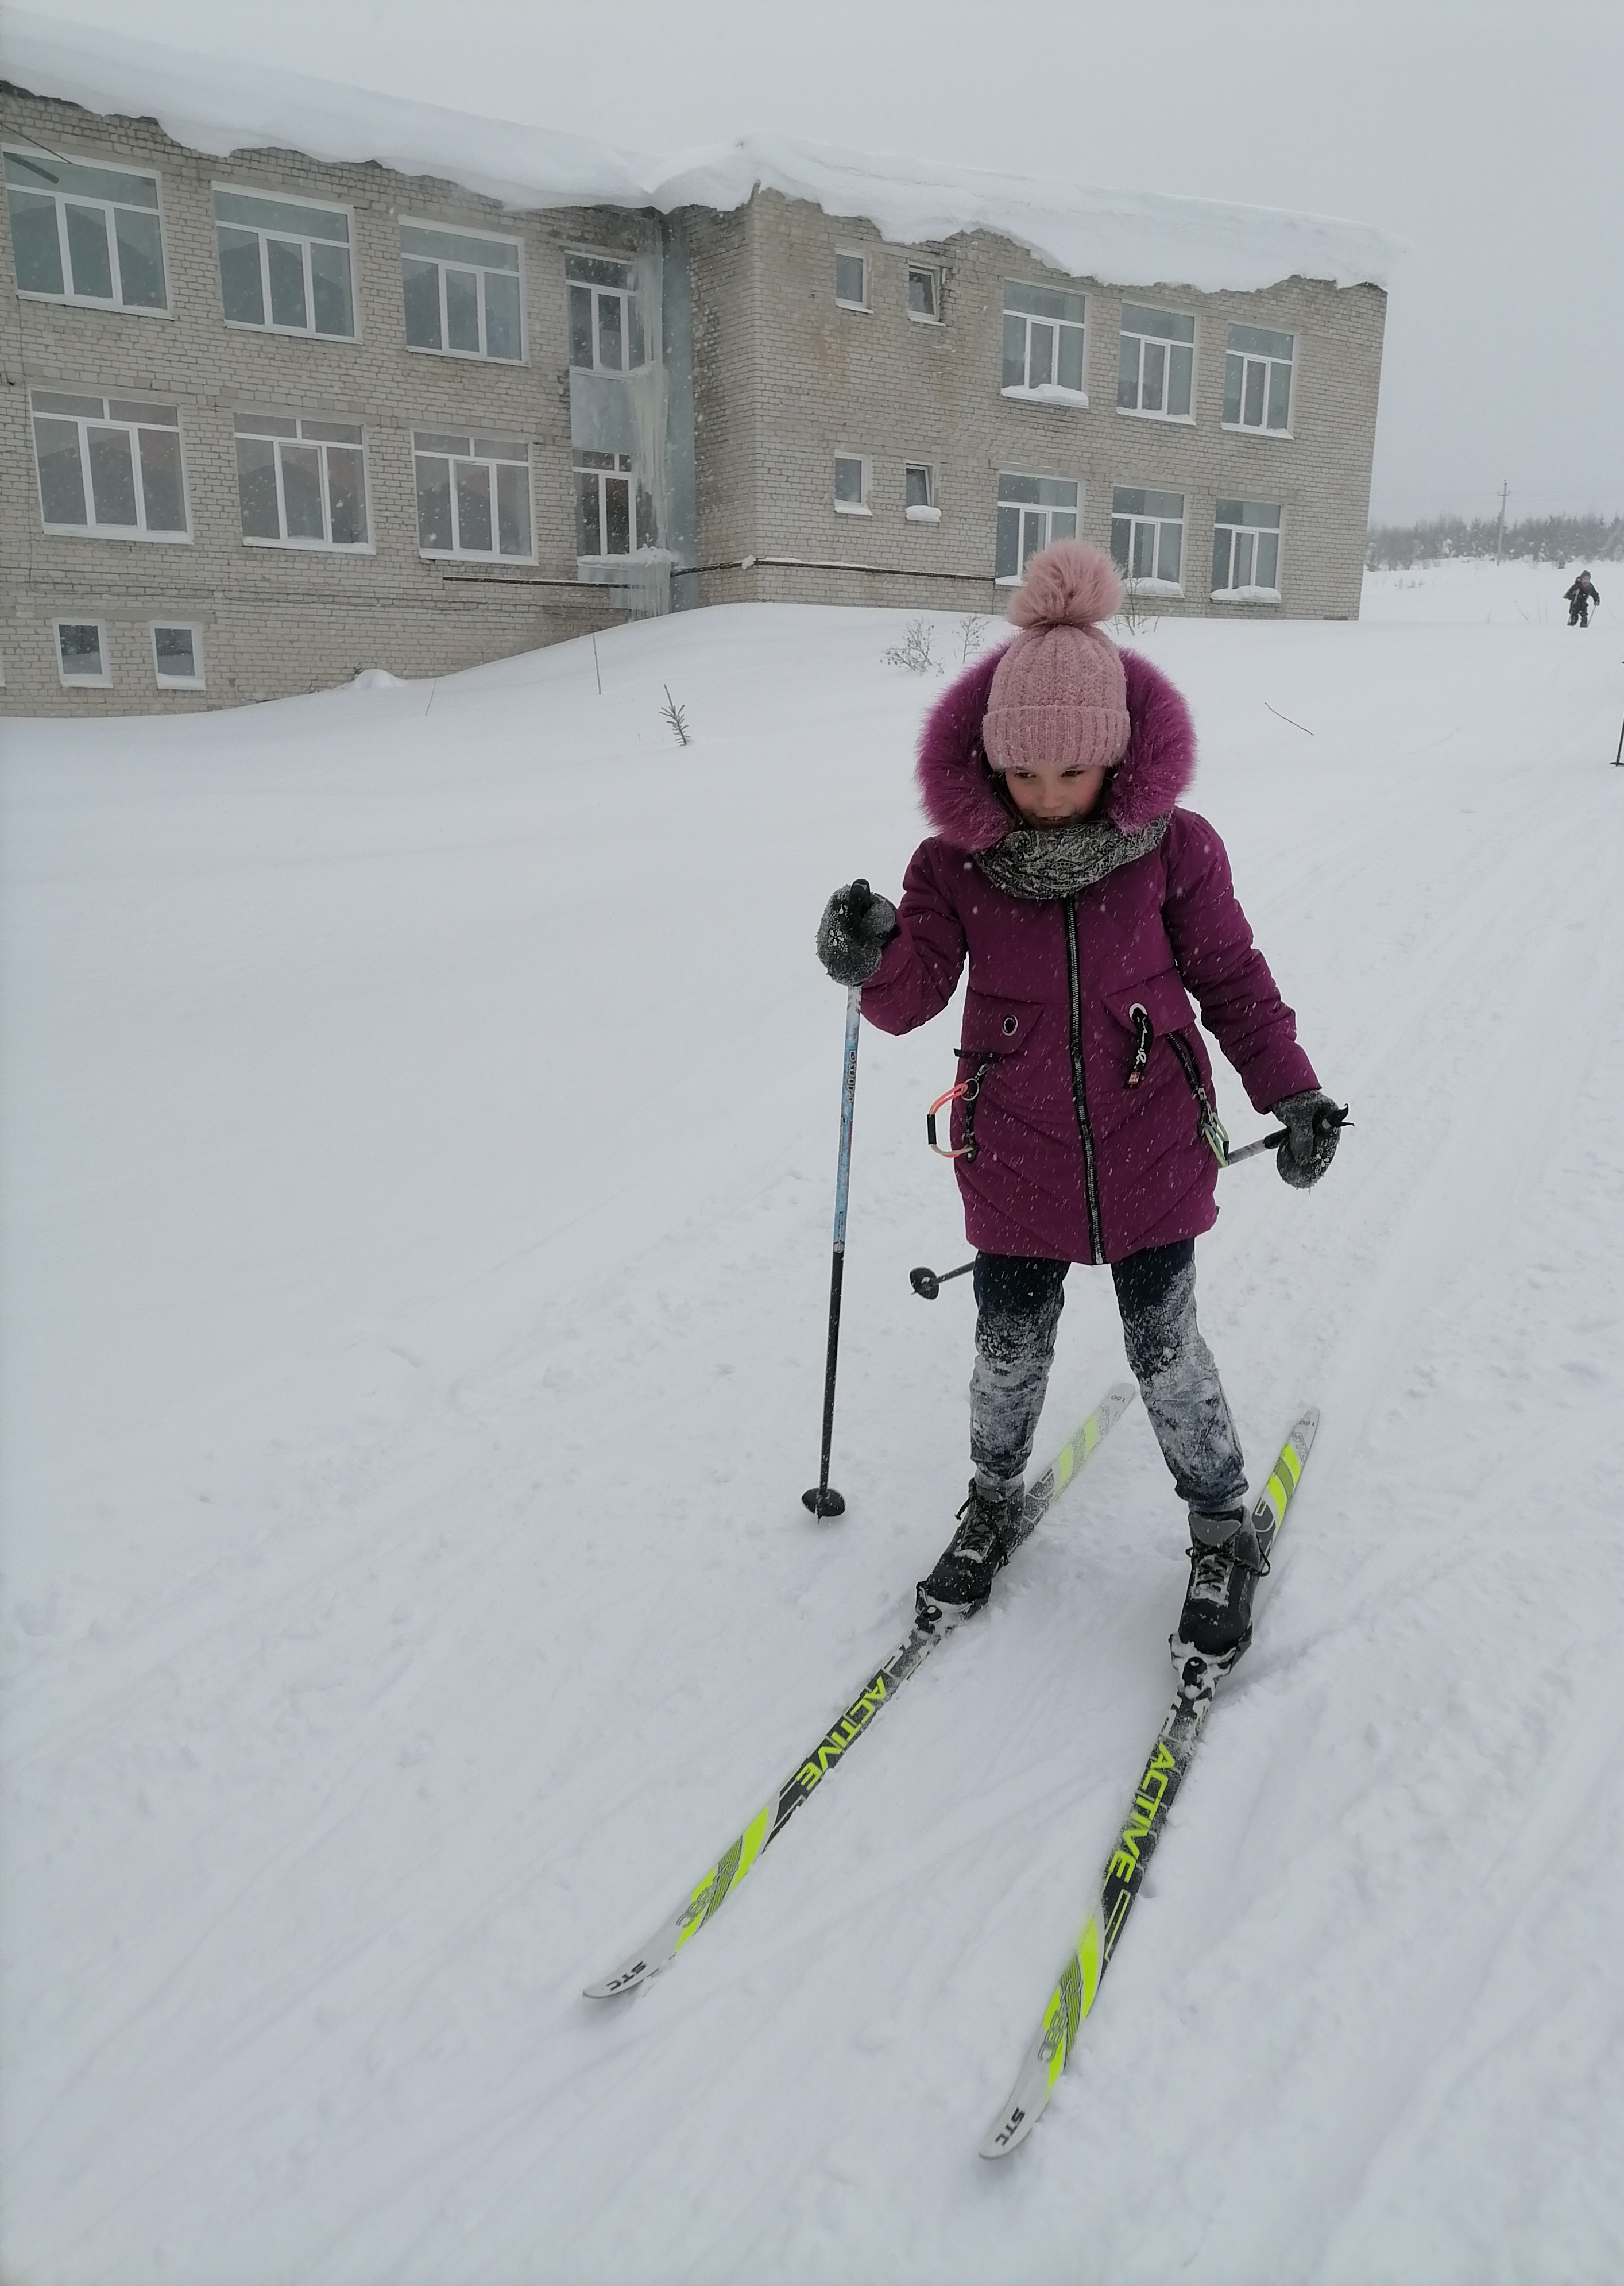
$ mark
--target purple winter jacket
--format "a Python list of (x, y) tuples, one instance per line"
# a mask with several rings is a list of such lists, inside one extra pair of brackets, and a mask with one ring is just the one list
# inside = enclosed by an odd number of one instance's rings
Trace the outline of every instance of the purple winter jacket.
[[(987, 766), (981, 737), (997, 652), (959, 676), (931, 713), (921, 737), (917, 778), (935, 833), (918, 848), (905, 876), (896, 934), (862, 995), (863, 1013), (884, 1031), (900, 1035), (931, 1019), (952, 997), (967, 954), (971, 969), (958, 1052), (959, 1081), (986, 1067), (972, 1115), (975, 1155), (956, 1160), (970, 1243), (979, 1250), (1079, 1262), (1114, 1262), (1141, 1249), (1200, 1235), (1216, 1220), (1217, 1159), (1202, 1133), (1198, 1088), (1214, 1100), (1211, 1066), (1186, 987), (1260, 1110), (1319, 1083), (1234, 895), (1224, 843), (1207, 821), (1175, 805), (1194, 770), (1194, 730), (1185, 700), (1143, 657), (1123, 652), (1131, 735), (1127, 754), (1108, 779), (1102, 814), (1126, 834), (1171, 811), (1168, 830), (1155, 848), (1072, 896), (1041, 903), (1005, 894), (973, 862), (1011, 831), (1014, 820)], [(950, 1139), (965, 1144), (966, 1106), (955, 1103)], [(1149, 1046), (1137, 1086), (1128, 1082), (1148, 1026)]]

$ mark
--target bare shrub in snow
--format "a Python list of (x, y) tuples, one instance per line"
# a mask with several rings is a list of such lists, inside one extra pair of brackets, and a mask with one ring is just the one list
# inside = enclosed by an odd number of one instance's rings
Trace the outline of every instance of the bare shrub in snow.
[(972, 614), (965, 622), (961, 634), (961, 664), (967, 665), (973, 657), (978, 654), (985, 643), (991, 623), (984, 615)]
[(1116, 617), (1128, 634), (1135, 636), (1154, 631), (1159, 624), (1160, 614), (1152, 611), (1136, 580), (1130, 577), (1123, 579), (1122, 585), (1122, 601)]
[(910, 623), (900, 643), (888, 648), (881, 653), (882, 662), (917, 674), (945, 672), (943, 664), (936, 659), (934, 650), (934, 627), (920, 618)]

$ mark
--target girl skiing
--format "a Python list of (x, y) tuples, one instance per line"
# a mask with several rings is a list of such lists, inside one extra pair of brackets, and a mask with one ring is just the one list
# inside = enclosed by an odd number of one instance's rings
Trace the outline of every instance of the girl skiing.
[(1184, 699), (1147, 659), (1118, 651), (1100, 624), (1120, 606), (1120, 585), (1109, 558), (1092, 547), (1063, 541), (1034, 556), (1010, 607), (1015, 638), (959, 677), (931, 713), (920, 742), (918, 778), (934, 833), (909, 863), (900, 907), (837, 890), (822, 916), (816, 950), (832, 979), (863, 987), (863, 1013), (884, 1031), (902, 1034), (943, 1008), (970, 961), (950, 1136), (972, 1245), (978, 1312), (971, 1391), (971, 1484), (954, 1538), (918, 1591), (921, 1612), (979, 1609), (1004, 1561), (1047, 1383), (1068, 1267), (1110, 1265), (1130, 1363), (1191, 1527), (1191, 1573), (1178, 1633), (1192, 1649), (1229, 1659), (1249, 1643), (1259, 1549), (1246, 1517), (1244, 1462), (1226, 1395), (1195, 1318), (1194, 1239), (1213, 1225), (1221, 1142), (1210, 1063), (1186, 987), (1260, 1110), (1272, 1110), (1288, 1130), (1276, 1163), (1288, 1184), (1307, 1189), (1331, 1164), (1341, 1115), (1320, 1085), (1234, 893), (1224, 844), (1210, 824), (1177, 804), (1194, 770), (1194, 730)]

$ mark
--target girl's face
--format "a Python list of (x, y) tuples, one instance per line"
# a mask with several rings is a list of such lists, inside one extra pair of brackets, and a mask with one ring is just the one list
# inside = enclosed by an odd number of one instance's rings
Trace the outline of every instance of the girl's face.
[(1091, 815), (1099, 801), (1107, 773), (1104, 766), (1085, 767), (1040, 762), (1008, 766), (1003, 774), (1014, 806), (1027, 823), (1039, 826), (1060, 825)]

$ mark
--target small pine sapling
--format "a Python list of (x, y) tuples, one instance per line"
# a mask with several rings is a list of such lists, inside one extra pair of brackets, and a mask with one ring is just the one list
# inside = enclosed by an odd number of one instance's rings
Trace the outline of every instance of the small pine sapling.
[(664, 686), (666, 705), (658, 711), (675, 736), (678, 745), (685, 748), (691, 742), (684, 707), (674, 700), (667, 686)]

